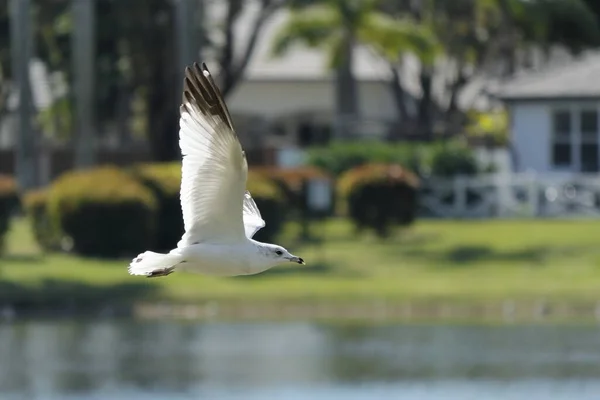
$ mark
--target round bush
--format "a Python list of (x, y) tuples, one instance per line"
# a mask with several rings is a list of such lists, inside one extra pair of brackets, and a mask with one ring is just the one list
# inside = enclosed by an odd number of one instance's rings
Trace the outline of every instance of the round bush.
[(53, 183), (48, 195), (48, 209), (49, 217), (54, 227), (72, 240), (73, 252), (87, 256), (107, 257), (132, 256), (152, 246), (155, 236), (156, 200), (151, 191), (125, 172), (113, 167), (100, 167), (95, 169), (71, 172), (64, 174)]
[(0, 175), (0, 252), (3, 248), (5, 237), (8, 231), (9, 227), (10, 218), (14, 210), (18, 207), (19, 201), (18, 191), (16, 182), (12, 177), (5, 175)]
[(249, 171), (248, 176), (247, 187), (260, 211), (262, 217), (267, 225), (261, 229), (255, 234), (254, 239), (259, 241), (268, 242), (272, 242), (282, 229), (287, 217), (285, 203), (286, 199), (282, 191), (274, 181), (266, 176), (262, 173), (255, 171)]
[(417, 198), (418, 178), (411, 172), (398, 165), (378, 164), (367, 164), (350, 170), (341, 176), (337, 186), (340, 197), (346, 201), (346, 211), (359, 231), (368, 228), (374, 229), (377, 235), (384, 237), (389, 236), (391, 226), (403, 226), (411, 224), (415, 219), (417, 211)]
[(173, 163), (168, 163), (142, 164), (134, 167), (131, 171), (134, 177), (144, 184), (148, 188), (152, 191), (158, 201), (157, 208), (157, 231), (156, 238), (153, 249), (157, 251), (166, 251), (175, 248), (177, 244), (184, 232), (184, 226), (180, 201), (181, 167), (181, 162)]

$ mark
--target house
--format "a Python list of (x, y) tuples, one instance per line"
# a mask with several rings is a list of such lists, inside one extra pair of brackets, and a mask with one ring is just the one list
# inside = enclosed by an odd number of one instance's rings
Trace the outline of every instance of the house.
[[(282, 56), (277, 57), (272, 54), (272, 44), (277, 31), (282, 27), (288, 16), (287, 9), (280, 9), (267, 20), (256, 43), (254, 52), (245, 71), (244, 78), (226, 100), (244, 145), (270, 147), (279, 149), (303, 147), (326, 142), (332, 137), (335, 108), (334, 77), (333, 71), (327, 66), (327, 54), (322, 50), (296, 46)], [(390, 76), (389, 67), (375, 54), (364, 48), (358, 48), (354, 55), (354, 69), (359, 95), (359, 106), (362, 125), (360, 133), (374, 137), (385, 136), (390, 123), (396, 120), (394, 100), (386, 82)], [(237, 51), (242, 51), (244, 38), (249, 37), (255, 18), (256, 4), (250, 1), (234, 26), (236, 37), (243, 39)], [(215, 17), (208, 17), (209, 21), (221, 21), (216, 15), (222, 3), (214, 2), (206, 11), (209, 16), (215, 13)], [(209, 67), (217, 73), (218, 67), (209, 61)], [(250, 136), (250, 140), (245, 140), (244, 136)]]
[(600, 171), (600, 52), (589, 52), (575, 60), (535, 72), (520, 75), (503, 85), (496, 95), (505, 102), (509, 113), (513, 148), (516, 158), (515, 168), (517, 172), (530, 170), (545, 174), (567, 175), (586, 173), (595, 173)]

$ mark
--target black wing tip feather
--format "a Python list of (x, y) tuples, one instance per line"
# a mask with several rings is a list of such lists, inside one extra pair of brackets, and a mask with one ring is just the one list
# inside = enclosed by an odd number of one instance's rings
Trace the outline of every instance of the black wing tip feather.
[(211, 74), (205, 62), (200, 63), (196, 62), (185, 67), (185, 73), (182, 97), (182, 103), (181, 108), (186, 110), (186, 104), (193, 104), (197, 106), (202, 113), (213, 116), (217, 116), (221, 119), (232, 129), (233, 128), (230, 115), (222, 95)]

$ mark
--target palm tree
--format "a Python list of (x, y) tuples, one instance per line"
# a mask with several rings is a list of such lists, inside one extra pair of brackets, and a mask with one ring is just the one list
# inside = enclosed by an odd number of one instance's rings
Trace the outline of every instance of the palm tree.
[(430, 56), (436, 41), (423, 25), (417, 24), (410, 20), (393, 18), (378, 10), (378, 0), (321, 0), (317, 1), (304, 1), (302, 5), (292, 7), (287, 22), (278, 33), (274, 41), (273, 50), (276, 55), (283, 55), (294, 43), (300, 43), (310, 47), (323, 49), (327, 52), (329, 68), (335, 69), (336, 79), (336, 124), (337, 136), (349, 138), (354, 135), (352, 128), (353, 124), (359, 117), (357, 85), (353, 72), (353, 51), (357, 45), (366, 45), (378, 51), (382, 56), (396, 58), (404, 51), (412, 51), (425, 58)]

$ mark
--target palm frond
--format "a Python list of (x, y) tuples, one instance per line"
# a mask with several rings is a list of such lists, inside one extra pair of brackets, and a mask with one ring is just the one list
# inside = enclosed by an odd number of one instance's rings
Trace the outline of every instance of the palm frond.
[(423, 62), (427, 64), (433, 63), (435, 59), (442, 51), (442, 47), (434, 34), (426, 25), (417, 23), (408, 19), (396, 19), (380, 13), (370, 13), (366, 18), (358, 33), (359, 38), (362, 42), (375, 48), (381, 55), (390, 60), (396, 60), (403, 53), (409, 52), (415, 54)]
[(276, 34), (272, 46), (272, 53), (277, 56), (284, 54), (293, 44), (300, 43), (309, 47), (319, 47), (325, 45), (327, 41), (341, 25), (340, 21), (340, 17), (336, 10), (327, 4), (311, 6), (297, 11), (291, 11), (288, 20)]

